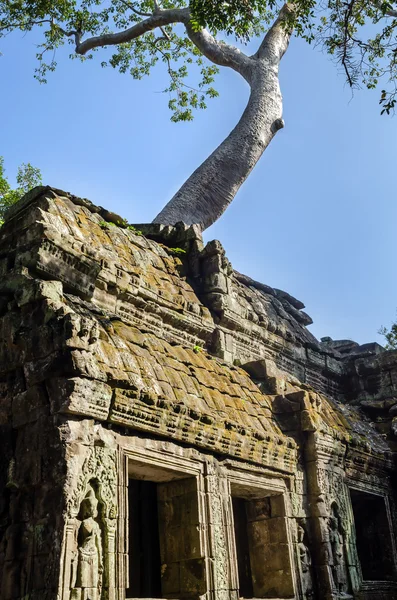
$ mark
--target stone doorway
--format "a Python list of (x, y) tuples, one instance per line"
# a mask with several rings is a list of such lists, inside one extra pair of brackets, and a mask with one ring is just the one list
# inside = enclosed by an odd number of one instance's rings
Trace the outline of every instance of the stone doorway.
[(250, 552), (250, 540), (247, 515), (247, 501), (241, 498), (234, 497), (232, 499), (234, 526), (235, 540), (237, 560), (239, 587), (239, 597), (246, 598), (254, 598), (253, 589), (252, 574)]
[(158, 514), (157, 486), (155, 482), (130, 479), (128, 489), (129, 521), (128, 529), (129, 549), (129, 588), (127, 592), (127, 598), (162, 598), (161, 583), (161, 568)]
[(392, 540), (391, 529), (387, 501), (384, 496), (351, 488), (350, 492), (355, 526), (357, 551), (362, 573), (363, 581), (397, 581), (395, 548)]
[(158, 599), (177, 598), (181, 600), (195, 600), (206, 591), (206, 577), (200, 532), (200, 523), (197, 481), (196, 477), (148, 464), (129, 461), (128, 474), (128, 524), (127, 528), (128, 546), (128, 583), (126, 591), (126, 599), (145, 598)]
[(248, 598), (261, 598), (272, 599), (291, 598), (295, 596), (291, 561), (290, 546), (288, 538), (288, 520), (285, 513), (284, 499), (282, 495), (268, 495), (262, 490), (256, 490), (236, 485), (231, 486), (235, 545), (237, 564), (239, 597)]

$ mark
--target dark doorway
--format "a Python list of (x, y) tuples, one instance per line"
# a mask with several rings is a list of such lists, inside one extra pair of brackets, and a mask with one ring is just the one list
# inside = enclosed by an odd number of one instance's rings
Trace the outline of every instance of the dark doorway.
[(247, 487), (236, 485), (232, 491), (232, 501), (237, 567), (239, 582), (239, 598), (288, 598), (295, 597), (294, 582), (290, 559), (290, 550), (284, 499), (281, 494), (264, 496), (262, 490), (257, 491)]
[(388, 581), (396, 579), (395, 565), (389, 521), (387, 513), (385, 497), (352, 489), (350, 491), (355, 525), (357, 550), (362, 572), (363, 579), (369, 581)]
[(235, 537), (239, 583), (239, 596), (245, 598), (253, 598), (253, 590), (249, 543), (248, 532), (247, 507), (247, 501), (241, 498), (232, 497)]
[(161, 569), (158, 516), (157, 487), (156, 483), (148, 481), (129, 479), (128, 495), (129, 509), (129, 587), (127, 594), (127, 598), (162, 598), (161, 581)]

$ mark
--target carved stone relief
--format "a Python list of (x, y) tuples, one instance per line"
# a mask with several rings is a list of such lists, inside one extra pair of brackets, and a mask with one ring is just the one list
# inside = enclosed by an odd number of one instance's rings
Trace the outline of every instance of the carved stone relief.
[(101, 530), (98, 521), (98, 502), (92, 485), (89, 485), (88, 490), (85, 497), (81, 503), (79, 515), (80, 524), (77, 534), (77, 551), (72, 565), (71, 600), (100, 600), (102, 587), (103, 561), (103, 545)]
[(299, 559), (301, 575), (302, 596), (304, 600), (312, 600), (314, 597), (312, 575), (312, 562), (311, 553), (308, 544), (306, 532), (302, 525), (298, 524), (297, 529), (297, 547)]
[(115, 450), (99, 446), (91, 447), (84, 462), (74, 490), (69, 499), (68, 506), (69, 519), (66, 524), (65, 533), (61, 587), (62, 591), (61, 600), (111, 600), (116, 598), (115, 574), (116, 556), (116, 545), (115, 540), (118, 509), (117, 504), (117, 463)]
[(352, 597), (349, 595), (350, 585), (346, 561), (346, 551), (344, 535), (344, 529), (338, 513), (337, 505), (333, 504), (331, 516), (329, 519), (329, 536), (332, 558), (331, 568), (334, 586), (340, 599)]

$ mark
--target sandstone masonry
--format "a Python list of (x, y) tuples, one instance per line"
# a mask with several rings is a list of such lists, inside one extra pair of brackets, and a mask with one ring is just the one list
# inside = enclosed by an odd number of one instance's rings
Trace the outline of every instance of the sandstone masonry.
[(361, 346), (350, 341), (316, 340), (305, 327), (312, 322), (302, 303), (285, 292), (271, 288), (233, 270), (219, 241), (204, 244), (195, 227), (150, 225), (126, 226), (120, 217), (86, 200), (50, 187), (38, 187), (10, 210), (0, 235), (0, 600), (122, 600), (136, 598), (223, 600), (250, 598), (315, 600), (397, 600), (396, 511), (397, 355), (374, 343)]

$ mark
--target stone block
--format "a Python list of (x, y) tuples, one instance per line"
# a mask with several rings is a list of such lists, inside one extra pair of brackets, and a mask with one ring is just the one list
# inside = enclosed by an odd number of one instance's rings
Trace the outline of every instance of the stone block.
[(322, 600), (334, 600), (335, 596), (332, 595), (333, 580), (330, 566), (314, 566), (314, 572), (315, 572), (318, 589), (318, 597)]
[(41, 359), (28, 361), (24, 363), (23, 368), (27, 386), (32, 387), (39, 383), (41, 383), (48, 378), (53, 377), (60, 374), (68, 369), (68, 362), (67, 357), (60, 352), (56, 351)]
[(204, 285), (207, 291), (212, 293), (216, 293), (227, 294), (228, 289), (227, 284), (227, 279), (223, 273), (217, 272), (209, 274), (205, 277)]
[(262, 520), (249, 523), (248, 529), (252, 547), (260, 549), (264, 544), (268, 544), (287, 543), (288, 540), (286, 527), (288, 521), (284, 518), (276, 518), (272, 519)]
[[(61, 507), (64, 501), (62, 480), (61, 478), (57, 485), (50, 482), (44, 482), (39, 488), (35, 490), (34, 499), (34, 510), (33, 517), (36, 522), (51, 514), (54, 518), (53, 521), (55, 521), (55, 515), (53, 515), (54, 506)], [(61, 517), (60, 513), (57, 517)]]
[(49, 240), (44, 240), (36, 255), (31, 258), (30, 265), (45, 276), (62, 282), (67, 288), (87, 297), (92, 297), (95, 287), (95, 280), (101, 268), (100, 263), (85, 256), (76, 254), (71, 248), (65, 249), (61, 246), (61, 241), (59, 240), (55, 243)]
[(42, 477), (41, 466), (40, 429), (41, 419), (32, 424), (28, 423), (18, 429), (16, 444), (15, 455), (17, 458), (15, 462), (15, 481), (18, 486), (34, 486), (40, 483)]
[[(10, 424), (12, 419), (12, 397), (10, 394), (2, 395), (0, 389), (0, 430)], [(0, 386), (1, 389), (1, 383)]]
[(267, 572), (265, 580), (261, 581), (255, 581), (254, 586), (254, 593), (255, 597), (259, 598), (263, 597), (268, 598), (281, 598), (285, 599), (290, 598), (295, 598), (293, 580), (292, 574), (290, 570), (281, 569), (279, 570), (271, 571)]
[(181, 594), (183, 595), (187, 594), (196, 596), (204, 594), (206, 591), (205, 564), (204, 559), (200, 558), (198, 559), (194, 559), (182, 561), (180, 563), (180, 586)]
[[(286, 503), (284, 498), (282, 494), (278, 494), (280, 495), (271, 496), (269, 500), (270, 500), (271, 510), (271, 518), (280, 517), (287, 517)], [(287, 521), (286, 526), (287, 528)]]
[(2, 579), (0, 593), (1, 600), (19, 600), (21, 597), (22, 589), (20, 588), (24, 585), (24, 581), (22, 578), (22, 565), (20, 561), (11, 560), (13, 561), (6, 561), (3, 567)]
[(316, 564), (319, 566), (325, 566), (329, 565), (333, 563), (332, 548), (329, 541), (324, 541), (317, 544), (316, 547)]
[(50, 409), (47, 397), (44, 388), (40, 385), (36, 385), (26, 391), (14, 396), (12, 403), (12, 417), (13, 427), (17, 428), (30, 423), (37, 421), (39, 417), (48, 414)]
[(46, 383), (50, 401), (52, 413), (63, 413), (91, 417), (101, 420), (106, 420), (108, 416), (113, 392), (110, 386), (100, 381), (83, 378), (65, 378), (58, 377), (49, 379)]
[(44, 554), (45, 555), (35, 555), (33, 559), (33, 563), (32, 584), (33, 589), (38, 591), (41, 590), (45, 591), (46, 585), (46, 581), (48, 561), (48, 555)]
[(21, 307), (25, 305), (39, 300), (46, 299), (54, 302), (58, 302), (62, 301), (63, 295), (63, 284), (59, 281), (42, 281), (33, 280), (25, 283), (27, 284), (20, 288), (16, 294), (16, 298), (18, 306)]
[[(99, 364), (96, 356), (92, 352), (83, 350), (76, 350), (71, 351), (67, 356), (68, 361), (67, 364), (67, 373), (72, 373), (101, 381), (107, 381), (107, 376), (100, 364)], [(128, 379), (127, 375), (123, 376), (123, 380)]]
[(166, 562), (168, 563), (162, 565), (161, 572), (161, 581), (162, 593), (165, 598), (169, 597), (172, 598), (179, 597), (180, 592), (181, 588), (180, 579), (180, 566), (179, 562), (173, 563)]
[(289, 548), (288, 544), (269, 544), (262, 548), (262, 553), (259, 549), (250, 551), (250, 558), (254, 590), (254, 596), (258, 598), (263, 597), (271, 597), (284, 598), (293, 597), (294, 592), (293, 579), (290, 561)]

